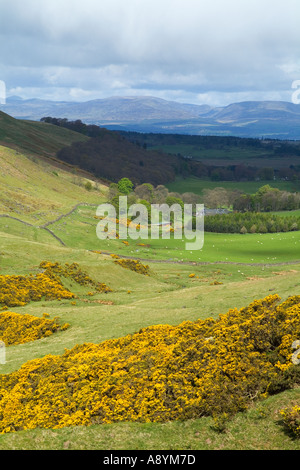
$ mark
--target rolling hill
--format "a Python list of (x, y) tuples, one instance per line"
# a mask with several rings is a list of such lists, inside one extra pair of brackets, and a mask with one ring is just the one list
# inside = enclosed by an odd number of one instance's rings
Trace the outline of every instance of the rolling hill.
[[(102, 181), (86, 171), (74, 167), (58, 160), (56, 154), (58, 150), (75, 142), (89, 140), (85, 136), (72, 131), (45, 123), (20, 121), (0, 112), (0, 213), (21, 219), (30, 224), (44, 223), (68, 211), (79, 202), (85, 202), (97, 204), (102, 199), (107, 187)], [(84, 184), (89, 180), (95, 190), (87, 191)], [(5, 219), (1, 218), (1, 227), (5, 224)]]
[(16, 119), (9, 115), (0, 111), (0, 144), (33, 155), (37, 155), (43, 157), (55, 157), (57, 151), (63, 147), (77, 141), (86, 141), (89, 139), (83, 135), (63, 128), (59, 128), (55, 126), (48, 125), (47, 123), (33, 122)]
[[(66, 409), (66, 402), (61, 400), (60, 391), (63, 385), (59, 373), (63, 369), (68, 375), (67, 389), (69, 396), (77, 384), (82, 387), (85, 406), (93, 405), (94, 395), (89, 385), (100, 369), (115, 370), (110, 387), (120, 406), (124, 393), (119, 393), (119, 377), (129, 376), (127, 368), (134, 370), (135, 350), (130, 346), (124, 351), (128, 356), (128, 362), (115, 361), (111, 368), (91, 354), (89, 362), (74, 362), (72, 354), (77, 351), (80, 359), (82, 346), (90, 351), (107, 340), (128, 341), (129, 335), (140, 337), (142, 358), (138, 363), (148, 376), (158, 357), (154, 350), (146, 347), (150, 340), (153, 347), (158, 345), (156, 331), (170, 331), (182, 323), (188, 340), (183, 351), (199, 367), (192, 350), (191, 322), (215, 322), (230, 309), (241, 308), (253, 301), (277, 293), (283, 300), (299, 294), (299, 242), (296, 234), (255, 234), (239, 235), (209, 234), (202, 252), (181, 251), (182, 240), (151, 240), (149, 246), (132, 239), (128, 245), (119, 240), (99, 240), (96, 236), (95, 205), (104, 201), (106, 188), (93, 180), (94, 189), (89, 192), (85, 186), (86, 177), (73, 166), (57, 166), (53, 156), (59, 150), (81, 140), (80, 145), (90, 142), (83, 136), (49, 124), (18, 121), (0, 113), (1, 144), (0, 149), (0, 271), (3, 278), (17, 276), (30, 282), (40, 274), (45, 261), (71, 267), (77, 264), (91, 279), (108, 285), (112, 290), (107, 293), (95, 291), (93, 284), (80, 284), (72, 277), (64, 277), (61, 282), (76, 297), (44, 299), (34, 298), (35, 292), (31, 291), (30, 303), (13, 306), (13, 317), (59, 320), (61, 325), (67, 327), (39, 339), (6, 345), (6, 363), (0, 363), (1, 403), (5, 398), (8, 406), (1, 413), (1, 424), (11, 418), (0, 438), (0, 449), (64, 450), (121, 449), (186, 451), (193, 455), (196, 450), (271, 450), (299, 450), (300, 442), (288, 433), (279, 418), (281, 409), (299, 402), (299, 388), (284, 389), (285, 382), (278, 382), (278, 393), (266, 397), (248, 393), (254, 401), (249, 408), (225, 419), (198, 414), (191, 419), (157, 422), (122, 422), (82, 425), (79, 419), (75, 424), (65, 421), (65, 427), (53, 429), (52, 424), (35, 426), (34, 419), (43, 414), (43, 407), (35, 408), (36, 385), (45, 386), (40, 396), (54, 411), (44, 413), (45, 418), (58, 415)], [(109, 251), (130, 257), (145, 256), (150, 268), (149, 277), (122, 267), (110, 256)], [(185, 370), (181, 365), (181, 354), (178, 347), (168, 376), (185, 380)], [(148, 407), (157, 390), (161, 390), (160, 373), (149, 384)], [(32, 422), (23, 429), (18, 418), (25, 416), (24, 406), (32, 417)], [(177, 346), (171, 335), (165, 334), (166, 351)], [(258, 338), (265, 342), (266, 322), (263, 316)], [(227, 388), (223, 387), (216, 402), (217, 411), (222, 400), (226, 399)], [(233, 355), (230, 349), (227, 371), (230, 378)], [(46, 366), (54, 360), (61, 360), (61, 365), (55, 369)], [(222, 337), (220, 352), (224, 357), (227, 351)], [(48, 386), (49, 380), (58, 383), (56, 391)], [(190, 400), (184, 399), (180, 404), (189, 410)], [(74, 407), (75, 415), (84, 415), (85, 411)], [(18, 380), (32, 369), (27, 381)], [(51, 221), (52, 234), (43, 229)], [(18, 330), (13, 323), (14, 335), (18, 341)], [(114, 136), (107, 131), (107, 143)], [(229, 322), (223, 326), (231, 333)], [(140, 390), (135, 386), (131, 383), (131, 391)], [(248, 365), (246, 353), (242, 365)], [(1, 386), (8, 383), (14, 390)], [(1, 305), (5, 318), (6, 307)], [(163, 400), (156, 400), (160, 408)], [(237, 382), (234, 375), (233, 390)], [(174, 399), (170, 392), (167, 399)], [(136, 369), (138, 379), (141, 370)], [(73, 353), (65, 360), (71, 349)], [(57, 237), (65, 242), (61, 245)]]
[(210, 107), (205, 105), (201, 106), (173, 102), (153, 97), (138, 97), (112, 97), (104, 99), (98, 99), (85, 102), (57, 102), (35, 99), (23, 100), (17, 97), (8, 98), (6, 105), (0, 105), (2, 110), (17, 118), (38, 120), (45, 116), (65, 117), (71, 120), (80, 118), (86, 122), (100, 124), (100, 121), (104, 123), (117, 124), (121, 122), (131, 122), (133, 123), (145, 120), (149, 121), (154, 120), (174, 120), (195, 118), (210, 111)]
[(119, 133), (110, 131), (106, 129), (101, 129), (101, 134), (96, 138), (92, 138), (85, 142), (77, 142), (58, 151), (57, 158), (62, 161), (77, 166), (94, 174), (95, 176), (105, 178), (110, 181), (116, 182), (125, 177), (130, 178), (134, 184), (150, 183), (154, 185), (162, 184), (175, 180), (176, 175), (181, 174), (185, 164), (184, 159), (175, 155), (169, 155), (163, 152), (147, 150), (143, 147), (124, 138)]
[(183, 162), (179, 157), (166, 154), (156, 151), (148, 151), (141, 146), (129, 141), (117, 133), (103, 128), (99, 129), (100, 135), (96, 138), (90, 138), (79, 132), (75, 132), (62, 126), (53, 125), (46, 122), (39, 122), (16, 119), (0, 111), (0, 144), (18, 151), (22, 153), (44, 159), (54, 165), (67, 171), (75, 172), (84, 177), (104, 181), (117, 181), (122, 177), (131, 177), (136, 184), (143, 182), (150, 182), (156, 185), (175, 180), (176, 174), (180, 173)]
[(300, 105), (279, 101), (253, 101), (237, 103), (233, 103), (223, 107), (214, 107), (174, 102), (148, 96), (130, 96), (128, 97), (113, 97), (82, 102), (57, 102), (35, 99), (23, 100), (17, 97), (8, 98), (6, 105), (2, 104), (0, 109), (16, 118), (30, 120), (39, 120), (43, 117), (50, 116), (72, 120), (80, 118), (86, 123), (100, 125), (111, 129), (143, 132), (233, 136), (242, 137), (262, 137), (286, 140), (300, 140)]

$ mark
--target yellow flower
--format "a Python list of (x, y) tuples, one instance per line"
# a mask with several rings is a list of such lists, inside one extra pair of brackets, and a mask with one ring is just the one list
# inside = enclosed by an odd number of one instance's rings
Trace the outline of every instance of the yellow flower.
[[(280, 304), (280, 296), (274, 295), (253, 302), (241, 309), (234, 308), (214, 319), (187, 321), (175, 326), (163, 324), (140, 329), (137, 333), (129, 334), (122, 338), (108, 340), (98, 344), (88, 343), (77, 345), (60, 356), (49, 355), (26, 363), (16, 372), (0, 375), (0, 433), (23, 429), (32, 429), (36, 427), (56, 429), (67, 426), (98, 424), (126, 421), (147, 422), (163, 422), (198, 418), (204, 416), (223, 417), (246, 409), (255, 399), (267, 396), (288, 385), (285, 374), (291, 366), (291, 345), (300, 335), (300, 296), (295, 296)], [(296, 432), (300, 431), (299, 410), (294, 410), (292, 415), (286, 412), (286, 421), (295, 423)], [(15, 318), (11, 317), (11, 332), (15, 331)]]

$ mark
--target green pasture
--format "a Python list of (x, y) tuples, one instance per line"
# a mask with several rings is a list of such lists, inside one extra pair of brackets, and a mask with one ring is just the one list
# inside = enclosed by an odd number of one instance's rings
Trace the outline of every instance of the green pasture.
[(231, 191), (239, 190), (248, 194), (253, 194), (258, 191), (259, 188), (267, 184), (282, 191), (288, 191), (292, 192), (300, 189), (300, 184), (296, 182), (286, 181), (247, 181), (243, 182), (229, 181), (218, 181), (204, 180), (194, 177), (190, 177), (186, 178), (178, 178), (174, 181), (165, 185), (169, 190), (171, 192), (177, 192), (181, 194), (187, 192), (191, 192), (203, 196), (203, 190), (208, 189), (214, 189), (217, 187), (221, 187)]
[[(6, 363), (0, 365), (0, 374), (7, 374), (17, 370), (27, 361), (51, 354), (59, 355), (79, 344), (90, 342), (95, 343), (137, 332), (143, 327), (159, 324), (175, 324), (199, 319), (214, 318), (234, 307), (240, 308), (255, 300), (276, 293), (283, 299), (300, 293), (300, 232), (268, 234), (205, 234), (203, 247), (199, 250), (186, 250), (186, 237), (137, 240), (98, 240), (96, 232), (96, 206), (106, 200), (107, 187), (98, 184), (73, 169), (55, 167), (38, 156), (53, 156), (58, 149), (80, 138), (78, 134), (40, 123), (19, 122), (1, 113), (0, 139), (10, 148), (0, 146), (1, 171), (0, 178), (0, 214), (10, 217), (0, 217), (0, 275), (37, 275), (41, 261), (76, 263), (93, 279), (107, 284), (113, 291), (106, 294), (94, 292), (92, 286), (81, 286), (67, 278), (63, 280), (65, 286), (77, 295), (75, 300), (38, 301), (10, 309), (15, 312), (42, 317), (45, 312), (52, 318), (59, 317), (61, 324), (68, 323), (69, 328), (39, 340), (23, 344), (6, 347)], [(227, 422), (225, 432), (220, 433), (212, 418), (202, 418), (183, 422), (153, 423), (120, 423), (87, 427), (79, 426), (57, 430), (43, 429), (13, 432), (0, 436), (0, 450), (70, 450), (115, 449), (198, 450), (300, 450), (300, 443), (286, 432), (279, 418), (279, 410), (293, 403), (299, 403), (299, 393), (296, 388), (254, 403), (246, 412), (238, 414)], [(236, 183), (203, 181), (196, 178), (175, 181), (168, 186), (169, 191), (203, 193), (203, 189), (220, 186), (252, 193), (267, 182)], [(137, 259), (150, 266), (149, 277), (118, 266), (111, 254)], [(288, 190), (296, 189), (290, 182), (272, 182), (272, 186)], [(226, 153), (214, 155), (210, 152), (209, 157), (222, 158), (227, 162)], [(93, 188), (90, 192), (85, 186), (86, 181), (91, 181)], [(254, 159), (257, 154), (247, 156)]]
[[(216, 318), (233, 307), (241, 307), (247, 305), (256, 298), (262, 298), (272, 293), (277, 293), (284, 299), (291, 295), (299, 294), (300, 264), (275, 265), (209, 264), (201, 265), (165, 262), (149, 262), (150, 276), (141, 275), (116, 265), (113, 258), (106, 254), (93, 253), (83, 248), (63, 247), (49, 240), (36, 241), (0, 232), (0, 274), (36, 274), (40, 261), (78, 262), (94, 280), (107, 283), (114, 291), (110, 293), (88, 296), (89, 287), (82, 287), (66, 279), (65, 283), (77, 296), (75, 305), (68, 300), (32, 302), (26, 306), (10, 309), (20, 313), (28, 313), (40, 317), (47, 312), (51, 318), (58, 316), (61, 322), (71, 324), (68, 329), (37, 341), (6, 348), (6, 364), (0, 366), (0, 373), (8, 373), (18, 369), (24, 362), (50, 354), (60, 354), (78, 344), (89, 342), (98, 343), (107, 339), (120, 337), (137, 331), (142, 327), (158, 324), (177, 324), (183, 321), (211, 317)], [(292, 390), (255, 404), (251, 409), (234, 417), (228, 424), (228, 429), (224, 435), (218, 432), (211, 417), (183, 422), (172, 422), (161, 425), (153, 423), (148, 424), (126, 423), (85, 427), (81, 426), (56, 430), (35, 429), (0, 436), (0, 449), (199, 449), (300, 449), (299, 443), (288, 436), (276, 418), (279, 409), (289, 404), (291, 399), (297, 400), (298, 390)], [(115, 251), (129, 249), (120, 241), (115, 241)], [(161, 245), (161, 252), (157, 253), (157, 261), (164, 250)]]
[[(271, 264), (300, 260), (300, 231), (266, 234), (222, 234), (205, 232), (203, 238), (203, 245), (202, 249), (197, 249), (196, 238), (192, 241), (185, 238), (184, 229), (181, 237), (177, 238), (172, 234), (165, 234), (170, 238), (163, 238), (162, 233), (158, 239), (151, 239), (151, 233), (148, 239), (125, 240), (128, 244), (123, 243), (123, 240), (114, 239), (100, 240), (97, 236), (96, 229), (98, 221), (95, 217), (96, 208), (92, 206), (80, 206), (68, 216), (48, 226), (52, 233), (58, 237), (54, 238), (49, 232), (36, 226), (29, 227), (15, 220), (0, 217), (0, 228), (2, 232), (28, 240), (39, 242), (52, 243), (56, 246), (62, 246), (57, 239), (59, 238), (64, 245), (75, 250), (86, 250), (117, 254), (127, 257), (158, 261), (163, 260), (168, 262), (213, 263), (228, 263)], [(193, 243), (192, 249), (187, 249), (187, 243)]]
[[(68, 216), (49, 226), (52, 232), (63, 241), (63, 245), (49, 233), (39, 227), (28, 227), (15, 220), (0, 218), (0, 274), (27, 274), (39, 272), (39, 265), (42, 260), (58, 261), (62, 264), (76, 262), (95, 279), (110, 286), (114, 292), (87, 296), (88, 288), (79, 287), (74, 282), (67, 286), (79, 296), (74, 306), (71, 301), (32, 303), (25, 307), (13, 309), (19, 312), (25, 312), (40, 316), (45, 313), (62, 318), (63, 323), (70, 323), (70, 329), (43, 340), (9, 348), (8, 360), (2, 370), (8, 372), (17, 368), (25, 361), (48, 353), (59, 354), (78, 343), (89, 342), (98, 342), (137, 331), (141, 327), (161, 323), (177, 324), (185, 320), (194, 320), (210, 316), (216, 317), (233, 306), (241, 307), (256, 298), (261, 298), (273, 291), (285, 296), (299, 293), (300, 283), (300, 232), (268, 234), (227, 234), (205, 233), (203, 249), (199, 250), (186, 250), (186, 238), (149, 240), (127, 240), (125, 245), (122, 240), (98, 240), (96, 233), (95, 207), (81, 206)], [(150, 276), (144, 276), (118, 266), (111, 254), (137, 259), (150, 266)]]
[(282, 211), (272, 212), (273, 214), (286, 217), (293, 216), (300, 216), (300, 209), (298, 210), (286, 211)]
[[(90, 297), (91, 287), (84, 287), (65, 279), (64, 283), (76, 296), (75, 302), (68, 300), (31, 302), (23, 307), (10, 308), (17, 313), (27, 313), (39, 317), (46, 313), (70, 325), (68, 329), (39, 340), (6, 348), (6, 363), (0, 365), (0, 372), (5, 374), (17, 370), (27, 361), (50, 354), (62, 354), (76, 345), (88, 342), (95, 343), (137, 332), (140, 328), (158, 324), (176, 324), (210, 317), (215, 319), (233, 307), (241, 308), (254, 300), (277, 292), (283, 299), (300, 292), (300, 232), (272, 234), (205, 234), (203, 250), (185, 250), (186, 239), (128, 240), (128, 245), (121, 240), (99, 240), (96, 235), (96, 206), (81, 205), (74, 212), (49, 225), (49, 229), (63, 241), (64, 245), (37, 224), (31, 227), (9, 218), (0, 218), (0, 274), (37, 274), (41, 260), (57, 261), (62, 264), (76, 262), (95, 280), (109, 285), (113, 291), (109, 293), (95, 293)], [(123, 423), (85, 427), (81, 426), (54, 430), (38, 429), (0, 435), (0, 449), (167, 449), (240, 449), (266, 449), (299, 450), (300, 444), (288, 435), (278, 419), (279, 409), (289, 405), (291, 400), (297, 402), (299, 395), (296, 388), (255, 403), (248, 411), (235, 416), (226, 425), (226, 433), (220, 433), (211, 418), (207, 418), (162, 424)], [(118, 266), (110, 253), (141, 259), (150, 266), (150, 276), (145, 276)]]
[(213, 263), (219, 262), (266, 263), (277, 263), (296, 260), (300, 260), (300, 232), (292, 232), (268, 234), (229, 234), (205, 233), (203, 246), (202, 250), (196, 249), (186, 250), (188, 241), (183, 234), (182, 238), (175, 238), (173, 234), (166, 234), (170, 238), (163, 238), (161, 233), (159, 239), (151, 239), (149, 233), (149, 239), (127, 240), (128, 246), (121, 240), (111, 239), (99, 240), (96, 233), (96, 229), (98, 221), (95, 217), (96, 207), (81, 206), (70, 215), (48, 226), (67, 246), (76, 249), (99, 250), (104, 252), (113, 253), (135, 258), (182, 262)]
[(36, 274), (39, 270), (39, 265), (42, 260), (57, 261), (63, 264), (77, 262), (94, 279), (110, 286), (113, 292), (107, 294), (99, 293), (89, 297), (90, 287), (78, 286), (75, 282), (65, 281), (66, 286), (77, 295), (76, 306), (70, 300), (33, 302), (23, 307), (11, 308), (17, 312), (24, 312), (39, 316), (48, 313), (51, 317), (59, 316), (62, 322), (71, 324), (69, 329), (41, 340), (7, 348), (7, 363), (0, 368), (4, 374), (20, 367), (25, 361), (48, 354), (62, 354), (64, 350), (85, 342), (98, 343), (106, 339), (115, 338), (136, 332), (142, 327), (158, 324), (177, 324), (183, 321), (211, 317), (217, 318), (220, 313), (224, 313), (233, 306), (240, 307), (248, 304), (255, 298), (262, 298), (274, 291), (283, 297), (299, 293), (300, 284), (300, 263), (284, 265), (269, 264), (265, 265), (249, 264), (202, 264), (166, 262), (146, 262), (150, 267), (150, 276), (145, 276), (118, 266), (110, 255), (95, 253), (82, 249), (63, 247), (47, 243), (36, 242), (0, 233), (1, 250), (0, 255), (0, 274)]
[(265, 148), (263, 155), (261, 149), (246, 147), (248, 148), (230, 146), (226, 146), (218, 148), (205, 148), (205, 146), (189, 144), (180, 144), (176, 143), (176, 145), (159, 145), (148, 147), (152, 150), (157, 150), (171, 154), (179, 154), (192, 157), (197, 160), (224, 160), (224, 164), (226, 164), (226, 160), (233, 160), (237, 162), (242, 161), (248, 161), (254, 159), (259, 159), (263, 161), (274, 157), (273, 151)]
[(156, 150), (164, 153), (176, 155), (181, 155), (185, 157), (191, 157), (195, 160), (202, 161), (205, 165), (226, 166), (239, 164), (243, 164), (261, 168), (267, 167), (276, 168), (287, 167), (291, 165), (299, 165), (299, 156), (295, 155), (289, 155), (288, 159), (276, 154), (272, 148), (261, 148), (237, 146), (233, 145), (225, 146), (215, 144), (212, 148), (209, 148), (204, 145), (198, 144), (185, 144), (176, 142), (175, 144), (165, 144), (149, 146), (149, 150)]

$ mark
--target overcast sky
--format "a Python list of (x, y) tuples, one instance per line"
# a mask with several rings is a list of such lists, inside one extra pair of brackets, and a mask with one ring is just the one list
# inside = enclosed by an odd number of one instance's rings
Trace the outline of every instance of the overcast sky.
[(235, 102), (249, 100), (292, 100), (292, 82), (300, 79), (300, 0), (0, 0), (0, 79), (6, 83), (7, 95), (16, 95), (26, 98), (81, 101), (112, 96), (149, 95), (182, 102), (220, 106)]

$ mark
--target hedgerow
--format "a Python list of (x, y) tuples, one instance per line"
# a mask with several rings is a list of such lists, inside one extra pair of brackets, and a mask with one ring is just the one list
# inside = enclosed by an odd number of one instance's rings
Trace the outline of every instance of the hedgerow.
[(294, 296), (281, 303), (279, 295), (273, 295), (261, 300), (256, 300), (246, 307), (239, 310), (234, 308), (214, 319), (210, 318), (193, 322), (186, 321), (177, 326), (161, 325), (144, 328), (134, 334), (97, 344), (88, 343), (79, 345), (59, 356), (51, 355), (25, 363), (19, 370), (0, 377), (0, 429), (2, 433), (38, 427), (49, 428), (128, 421), (145, 422), (165, 422), (171, 420), (183, 420), (207, 416), (231, 415), (246, 408), (255, 400), (291, 387), (300, 382), (300, 369), (292, 361), (292, 343), (300, 337), (300, 296)]

